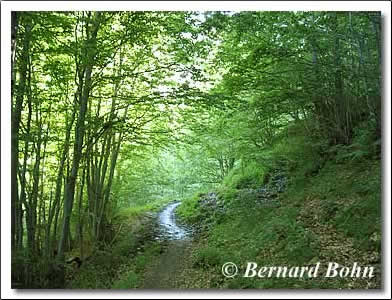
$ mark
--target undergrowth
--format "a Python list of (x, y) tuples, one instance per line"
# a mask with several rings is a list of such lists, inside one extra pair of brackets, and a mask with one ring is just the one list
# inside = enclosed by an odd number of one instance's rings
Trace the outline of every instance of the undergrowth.
[[(369, 144), (369, 134), (362, 128), (354, 138), (352, 146), (330, 147), (325, 141), (312, 138), (299, 128), (292, 128), (276, 139), (272, 146), (260, 153), (257, 160), (249, 162), (243, 161), (230, 172), (218, 189), (219, 199), (226, 204), (226, 214), (208, 231), (204, 233), (192, 255), (193, 269), (187, 271), (188, 285), (202, 288), (380, 288), (381, 212), (381, 165), (376, 146), (361, 145), (364, 139)], [(346, 265), (356, 262), (366, 266), (374, 266), (378, 269), (376, 277), (371, 279), (332, 278), (294, 279), (270, 278), (224, 278), (221, 274), (221, 265), (228, 260), (239, 265), (239, 273), (244, 272), (246, 262), (256, 262), (261, 266), (303, 266), (318, 263), (325, 264), (331, 261)], [(246, 188), (268, 187), (272, 174), (277, 170), (284, 173), (288, 182), (286, 190), (273, 199), (281, 204), (273, 207), (265, 206), (256, 206), (242, 190)], [(194, 197), (185, 200), (179, 209), (181, 216), (191, 222), (204, 219), (198, 203), (198, 195)], [(201, 274), (209, 278), (207, 286), (200, 286)], [(359, 149), (357, 153), (348, 155), (354, 146)], [(201, 267), (204, 273), (197, 272)]]
[(113, 216), (111, 221), (116, 233), (112, 243), (105, 244), (100, 249), (96, 249), (88, 259), (84, 262), (80, 268), (69, 269), (68, 272), (67, 288), (109, 289), (123, 289), (138, 288), (142, 281), (146, 263), (160, 251), (160, 245), (156, 244), (152, 241), (152, 227), (154, 223), (151, 219), (147, 218), (146, 214), (159, 210), (170, 202), (170, 199), (163, 199), (152, 203), (119, 209)]

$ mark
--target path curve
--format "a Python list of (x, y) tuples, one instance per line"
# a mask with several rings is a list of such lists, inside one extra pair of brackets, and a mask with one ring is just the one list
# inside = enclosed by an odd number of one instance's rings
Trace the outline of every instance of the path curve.
[(179, 283), (181, 271), (183, 270), (191, 245), (191, 230), (182, 225), (180, 225), (176, 222), (175, 209), (182, 203), (176, 202), (168, 205), (158, 214), (158, 221), (159, 229), (157, 239), (166, 243), (167, 243), (167, 247), (163, 253), (158, 257), (156, 261), (152, 262), (146, 269), (143, 287), (145, 289), (164, 289), (177, 288)]
[(189, 229), (184, 226), (177, 224), (176, 220), (175, 211), (177, 207), (182, 203), (180, 202), (176, 202), (168, 205), (160, 212), (158, 216), (159, 234), (158, 238), (166, 240), (184, 240), (189, 238), (191, 233)]

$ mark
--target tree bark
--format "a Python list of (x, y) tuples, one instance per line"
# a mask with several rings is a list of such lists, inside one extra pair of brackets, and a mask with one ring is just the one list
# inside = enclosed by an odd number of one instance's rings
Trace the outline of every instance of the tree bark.
[[(65, 190), (64, 205), (64, 214), (62, 231), (58, 247), (58, 258), (62, 263), (64, 260), (64, 249), (65, 241), (69, 234), (70, 222), (74, 200), (75, 190), (80, 161), (82, 156), (82, 152), (85, 130), (85, 122), (88, 100), (91, 87), (92, 72), (94, 64), (94, 60), (96, 53), (97, 34), (100, 26), (100, 12), (95, 12), (95, 16), (92, 21), (91, 36), (88, 35), (85, 46), (86, 51), (86, 69), (82, 96), (79, 100), (79, 112), (75, 129), (75, 140), (72, 165), (70, 174), (67, 179)], [(90, 34), (89, 28), (87, 28), (87, 33)]]
[(25, 94), (27, 71), (28, 73), (28, 64), (30, 52), (30, 42), (31, 38), (32, 22), (28, 15), (24, 18), (25, 24), (25, 33), (23, 43), (23, 47), (21, 55), (18, 59), (20, 63), (19, 71), (20, 77), (14, 106), (12, 103), (11, 146), (11, 248), (16, 249), (16, 221), (18, 214), (18, 209), (20, 209), (18, 194), (18, 179), (17, 177), (19, 165), (19, 134), (21, 119), (21, 115), (23, 107), (23, 102)]
[[(64, 170), (65, 164), (69, 151), (71, 131), (74, 123), (75, 119), (76, 112), (74, 108), (72, 110), (71, 117), (67, 124), (66, 129), (66, 134), (63, 146), (62, 155), (61, 153), (60, 163), (57, 175), (56, 182), (56, 187), (54, 200), (52, 205), (49, 209), (47, 226), (46, 227), (46, 251), (49, 256), (52, 252), (52, 247), (50, 242), (51, 234), (51, 228), (53, 219), (58, 213), (57, 211), (60, 204), (62, 185), (64, 174)], [(76, 106), (77, 102), (75, 97), (74, 105)]]

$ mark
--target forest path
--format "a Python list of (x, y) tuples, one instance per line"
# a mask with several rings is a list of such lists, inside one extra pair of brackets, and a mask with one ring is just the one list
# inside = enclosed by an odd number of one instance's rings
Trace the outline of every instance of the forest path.
[(158, 215), (159, 235), (157, 239), (167, 243), (167, 248), (160, 256), (146, 267), (144, 282), (142, 288), (149, 289), (167, 289), (179, 287), (179, 281), (181, 280), (180, 275), (186, 264), (188, 255), (191, 249), (192, 244), (191, 231), (184, 226), (180, 225), (176, 222), (175, 210), (180, 203), (178, 202), (167, 205)]

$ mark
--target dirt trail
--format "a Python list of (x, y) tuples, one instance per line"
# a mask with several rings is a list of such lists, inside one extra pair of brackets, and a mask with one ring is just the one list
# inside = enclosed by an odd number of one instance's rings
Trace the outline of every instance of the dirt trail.
[(149, 289), (164, 289), (177, 288), (181, 279), (180, 275), (185, 266), (186, 260), (190, 252), (192, 241), (190, 237), (191, 232), (186, 227), (176, 224), (175, 209), (181, 203), (174, 203), (169, 205), (158, 215), (159, 231), (159, 235), (157, 238), (167, 244), (166, 250), (153, 262), (147, 266), (145, 276), (144, 283), (142, 288)]
[(161, 255), (159, 259), (155, 264), (151, 265), (147, 268), (144, 283), (143, 288), (148, 289), (165, 289), (178, 288), (181, 279), (180, 275), (185, 266), (187, 256), (189, 252), (190, 248), (190, 240), (178, 240), (176, 241), (170, 241), (166, 251)]

